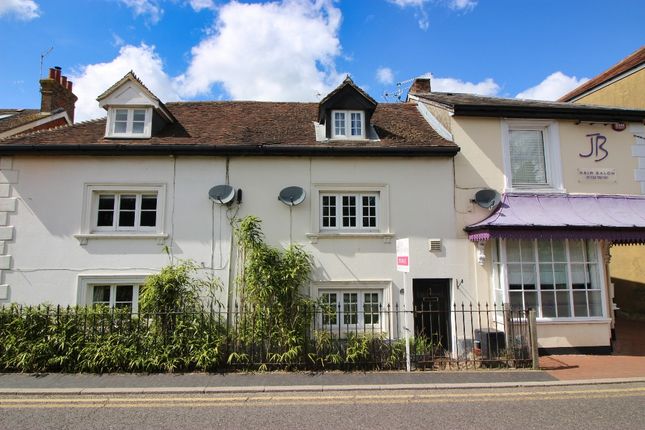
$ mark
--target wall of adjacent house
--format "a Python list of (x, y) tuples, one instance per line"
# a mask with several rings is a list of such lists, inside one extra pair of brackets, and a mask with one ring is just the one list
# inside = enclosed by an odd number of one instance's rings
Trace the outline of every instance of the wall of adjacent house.
[(628, 108), (641, 109), (645, 109), (645, 96), (644, 92), (645, 84), (645, 68), (640, 70), (601, 88), (587, 94), (575, 101), (575, 103), (584, 104), (591, 104), (609, 106), (618, 106)]
[[(13, 229), (13, 236), (6, 243), (6, 254), (10, 256), (10, 264), (2, 273), (2, 284), (8, 286), (7, 302), (31, 304), (45, 303), (73, 305), (78, 303), (79, 279), (83, 277), (117, 275), (143, 275), (156, 272), (169, 261), (163, 246), (171, 246), (173, 257), (191, 259), (221, 278), (226, 286), (233, 285), (229, 278), (231, 257), (235, 258), (235, 250), (231, 250), (231, 218), (255, 215), (261, 218), (267, 241), (274, 246), (287, 247), (291, 238), (312, 254), (315, 267), (312, 280), (319, 286), (374, 282), (386, 286), (385, 299), (393, 306), (400, 301), (403, 278), (395, 264), (395, 240), (409, 236), (411, 243), (411, 272), (408, 278), (443, 278), (464, 280), (459, 288), (454, 287), (454, 299), (459, 303), (479, 299), (471, 277), (469, 244), (455, 237), (457, 228), (454, 216), (452, 160), (448, 157), (438, 158), (384, 158), (234, 157), (228, 161), (223, 157), (87, 157), (16, 156), (11, 158), (10, 196), (16, 209), (9, 213), (7, 222)], [(167, 238), (94, 238), (83, 231), (87, 208), (88, 185), (159, 185), (165, 188), (162, 232)], [(349, 190), (380, 186), (384, 215), (387, 219), (378, 234), (325, 236), (318, 233), (318, 192), (320, 188)], [(243, 191), (243, 203), (229, 207), (211, 203), (207, 195), (212, 186), (225, 183), (227, 176), (231, 185)], [(290, 209), (277, 199), (280, 189), (294, 185), (303, 187), (308, 195), (303, 203)], [(443, 239), (441, 252), (429, 252), (429, 238)], [(412, 294), (406, 294), (407, 307), (412, 307)], [(221, 301), (227, 301), (224, 290)]]
[[(498, 118), (481, 118), (453, 117), (450, 129), (456, 142), (460, 147), (460, 151), (454, 159), (455, 169), (455, 182), (456, 236), (466, 244), (473, 270), (472, 279), (481, 297), (488, 297), (489, 302), (493, 301), (492, 257), (492, 243), (486, 243), (483, 249), (483, 255), (474, 243), (469, 242), (463, 227), (480, 221), (491, 215), (489, 210), (478, 207), (472, 200), (477, 191), (486, 188), (492, 188), (501, 193), (505, 191), (505, 166), (502, 139), (502, 120)], [(623, 131), (614, 131), (610, 125), (597, 123), (577, 123), (573, 121), (558, 121), (558, 130), (561, 165), (553, 167), (560, 169), (565, 191), (571, 193), (640, 194), (640, 185), (635, 179), (635, 172), (639, 167), (638, 159), (632, 156), (632, 147), (638, 143), (632, 126)], [(539, 322), (540, 347), (562, 347), (607, 345), (611, 324), (607, 321), (593, 324)], [(603, 136), (598, 143), (605, 143), (598, 152), (593, 141), (598, 136)], [(607, 293), (607, 310), (611, 316), (610, 297)], [(608, 154), (603, 160), (595, 161), (605, 155), (604, 149)], [(587, 153), (593, 153), (588, 157), (581, 157)]]

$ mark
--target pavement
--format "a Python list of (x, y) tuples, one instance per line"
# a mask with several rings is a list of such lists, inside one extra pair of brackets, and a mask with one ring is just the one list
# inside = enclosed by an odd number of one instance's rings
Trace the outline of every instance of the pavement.
[(32, 374), (10, 373), (0, 374), (0, 395), (41, 394), (124, 394), (147, 393), (210, 393), (336, 391), (381, 390), (423, 390), (461, 388), (492, 388), (645, 382), (645, 356), (560, 355), (540, 357), (541, 370), (501, 370), (497, 369), (468, 371), (411, 371), (340, 372), (334, 371), (318, 373), (294, 372), (238, 373), (215, 374), (199, 373), (177, 374), (48, 374)]

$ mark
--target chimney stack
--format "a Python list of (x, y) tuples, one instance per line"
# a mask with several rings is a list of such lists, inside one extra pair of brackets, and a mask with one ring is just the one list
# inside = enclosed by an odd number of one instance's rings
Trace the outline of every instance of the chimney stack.
[(428, 75), (423, 77), (416, 78), (410, 88), (409, 93), (427, 93), (431, 92), (431, 79)]
[(74, 118), (75, 103), (77, 98), (72, 92), (72, 81), (67, 81), (67, 77), (61, 75), (61, 68), (57, 66), (49, 69), (49, 73), (48, 78), (40, 79), (41, 93), (41, 112), (53, 112), (58, 109), (64, 109), (73, 124)]

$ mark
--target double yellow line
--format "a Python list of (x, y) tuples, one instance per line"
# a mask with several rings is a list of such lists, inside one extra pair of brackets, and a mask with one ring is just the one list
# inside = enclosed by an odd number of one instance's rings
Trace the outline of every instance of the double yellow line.
[(598, 398), (639, 397), (645, 396), (645, 387), (631, 388), (575, 390), (545, 391), (524, 391), (450, 393), (420, 394), (382, 394), (366, 395), (362, 394), (348, 395), (326, 394), (302, 396), (286, 395), (264, 395), (221, 397), (217, 396), (183, 397), (168, 397), (161, 395), (149, 396), (113, 397), (109, 396), (77, 397), (0, 398), (0, 409), (88, 408), (174, 408), (223, 407), (268, 407), (302, 405), (382, 404), (406, 404), (501, 402), (535, 400), (590, 399)]

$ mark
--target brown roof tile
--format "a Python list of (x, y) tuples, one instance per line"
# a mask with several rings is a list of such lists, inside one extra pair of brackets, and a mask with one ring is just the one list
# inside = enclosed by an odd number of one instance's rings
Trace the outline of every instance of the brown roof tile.
[(191, 147), (203, 150), (216, 147), (219, 151), (246, 149), (251, 152), (260, 147), (270, 147), (283, 148), (287, 151), (309, 148), (315, 151), (325, 149), (331, 154), (337, 151), (362, 149), (367, 153), (380, 150), (389, 151), (404, 148), (420, 151), (454, 153), (459, 149), (454, 143), (441, 138), (423, 118), (414, 104), (379, 104), (372, 118), (372, 123), (380, 139), (367, 141), (353, 140), (326, 142), (316, 142), (314, 123), (317, 119), (318, 103), (295, 103), (224, 101), (220, 102), (174, 102), (166, 105), (177, 120), (149, 139), (123, 139), (105, 138), (105, 118), (0, 141), (0, 152), (23, 146), (46, 148), (79, 146), (97, 148), (117, 145), (125, 150), (138, 148), (142, 149), (163, 148), (170, 150)]
[(644, 63), (645, 63), (645, 45), (635, 52), (625, 58), (615, 65), (560, 98), (559, 101), (570, 101), (588, 91)]
[(40, 113), (40, 110), (34, 109), (0, 109), (0, 115), (10, 115), (10, 116), (0, 119), (0, 133), (16, 128), (28, 123), (42, 118), (45, 116), (49, 115), (48, 113), (44, 115)]

